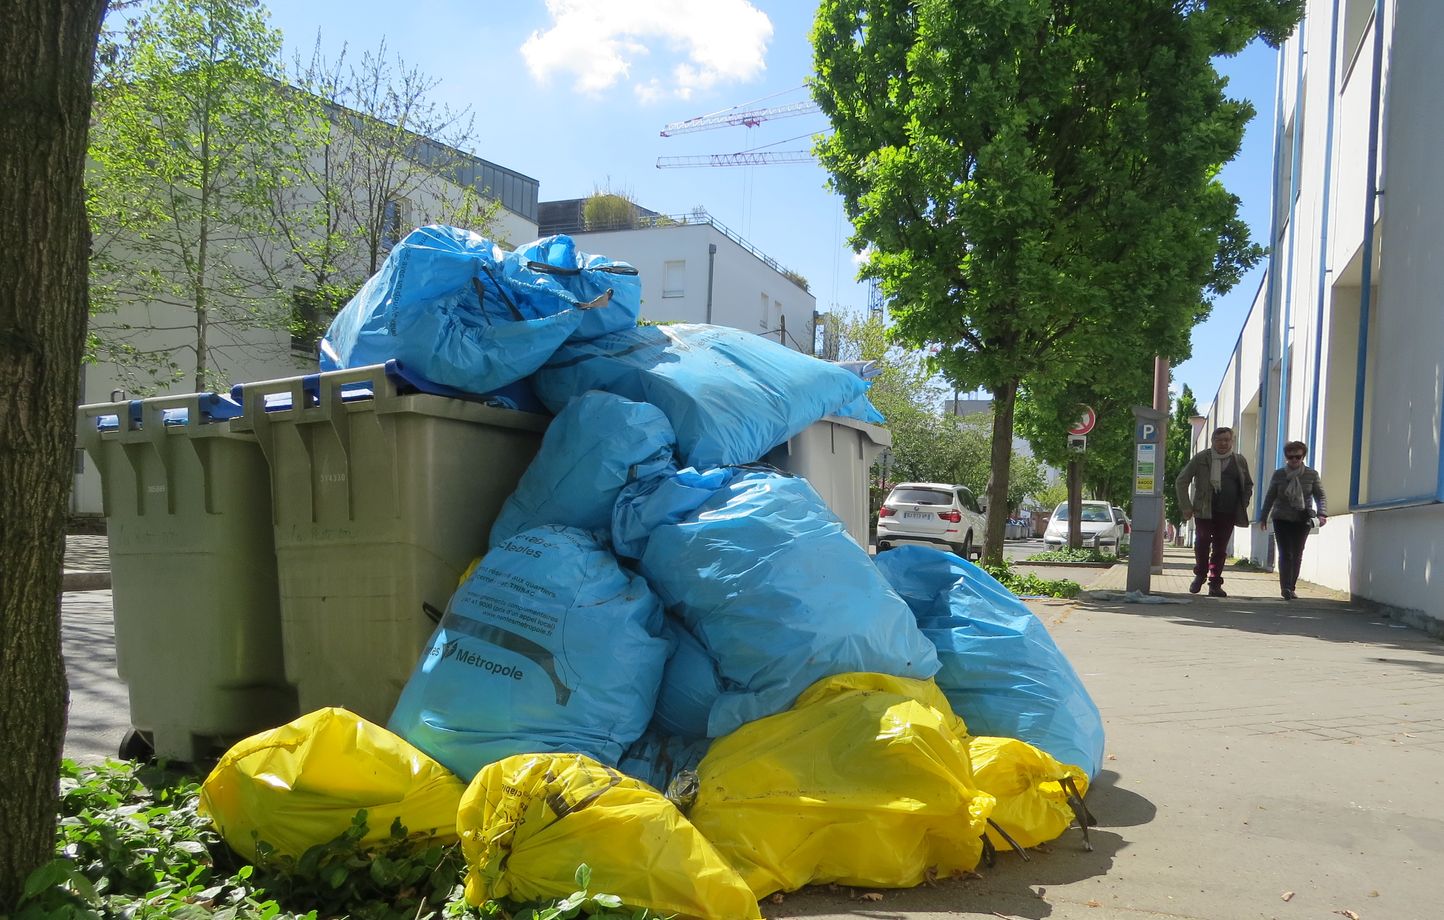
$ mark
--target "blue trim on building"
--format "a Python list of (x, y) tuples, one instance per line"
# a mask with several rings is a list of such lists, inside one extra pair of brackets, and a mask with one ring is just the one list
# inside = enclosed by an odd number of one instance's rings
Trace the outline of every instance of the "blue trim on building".
[(1366, 169), (1366, 191), (1362, 251), (1360, 310), (1353, 426), (1353, 452), (1350, 471), (1349, 506), (1351, 510), (1362, 508), (1360, 497), (1363, 432), (1367, 374), (1368, 330), (1370, 317), (1374, 237), (1376, 212), (1379, 134), (1381, 129), (1383, 52), (1385, 0), (1375, 0), (1373, 31), (1373, 58), (1371, 69), (1371, 91)]
[(1318, 407), (1320, 398), (1324, 317), (1327, 292), (1329, 224), (1332, 202), (1332, 169), (1335, 140), (1335, 114), (1339, 88), (1337, 84), (1337, 65), (1341, 0), (1333, 0), (1331, 16), (1326, 126), (1324, 141), (1324, 162), (1318, 269), (1317, 302), (1315, 322), (1314, 362), (1311, 398), (1308, 407), (1308, 443), (1311, 449), (1315, 449), (1318, 433)]

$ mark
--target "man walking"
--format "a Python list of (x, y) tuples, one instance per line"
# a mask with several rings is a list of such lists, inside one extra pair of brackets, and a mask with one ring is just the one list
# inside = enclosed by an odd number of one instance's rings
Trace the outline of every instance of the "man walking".
[(1190, 586), (1190, 593), (1198, 593), (1207, 578), (1210, 596), (1225, 597), (1222, 573), (1228, 544), (1235, 527), (1249, 525), (1248, 509), (1254, 486), (1245, 458), (1233, 452), (1234, 438), (1232, 428), (1216, 429), (1212, 438), (1212, 448), (1197, 453), (1182, 470), (1175, 483), (1179, 505), (1184, 521), (1196, 517), (1195, 556), (1194, 578)]

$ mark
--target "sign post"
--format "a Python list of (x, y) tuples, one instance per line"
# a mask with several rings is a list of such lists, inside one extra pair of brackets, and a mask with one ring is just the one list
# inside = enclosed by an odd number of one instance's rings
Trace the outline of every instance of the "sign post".
[(1082, 465), (1086, 449), (1086, 436), (1096, 426), (1096, 413), (1090, 406), (1079, 405), (1079, 416), (1067, 429), (1069, 458), (1067, 468), (1068, 506), (1068, 546), (1075, 549), (1081, 547), (1081, 489)]
[(1133, 528), (1127, 574), (1127, 590), (1149, 593), (1155, 547), (1163, 537), (1161, 531), (1164, 479), (1163, 463), (1166, 410), (1137, 406), (1132, 409), (1136, 421), (1133, 487)]

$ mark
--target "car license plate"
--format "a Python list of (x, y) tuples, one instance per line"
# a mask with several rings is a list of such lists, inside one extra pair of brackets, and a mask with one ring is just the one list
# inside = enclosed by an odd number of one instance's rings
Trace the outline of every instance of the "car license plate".
[(931, 518), (931, 514), (927, 512), (907, 511), (903, 513), (903, 519), (923, 520)]

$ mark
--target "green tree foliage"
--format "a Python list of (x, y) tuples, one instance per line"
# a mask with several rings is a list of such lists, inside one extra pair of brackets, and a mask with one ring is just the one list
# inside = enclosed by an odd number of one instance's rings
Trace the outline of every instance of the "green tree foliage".
[(987, 388), (996, 407), (991, 466), (994, 472), (986, 552), (1000, 560), (1015, 400), (1021, 382), (1045, 375), (1064, 380), (1083, 376), (1106, 354), (1185, 356), (1190, 328), (1207, 311), (1209, 298), (1230, 288), (1261, 255), (1237, 214), (1238, 201), (1216, 180), (1219, 167), (1235, 155), (1252, 107), (1227, 98), (1211, 58), (1239, 51), (1257, 35), (1277, 44), (1300, 16), (1301, 0), (1247, 0), (1184, 4), (1153, 0), (821, 0), (814, 28), (815, 96), (835, 129), (817, 148), (854, 226), (853, 245), (873, 247), (862, 275), (880, 280), (904, 342), (939, 345), (939, 362), (951, 382), (964, 389)]
[[(294, 175), (299, 151), (286, 127), (300, 120), (287, 110), (296, 104), (296, 94), (281, 91), (280, 33), (270, 27), (257, 0), (158, 0), (126, 24), (124, 38), (108, 47), (96, 87), (88, 203), (95, 242), (93, 289), (102, 308), (123, 300), (143, 304), (151, 312), (143, 329), (101, 319), (91, 324), (105, 353), (125, 367), (145, 366), (156, 377), (176, 379), (192, 370), (196, 390), (206, 389), (221, 350), (245, 346), (247, 328), (289, 326), (289, 305), (258, 260), (253, 241), (272, 232), (268, 206), (278, 188)], [(192, 352), (190, 368), (181, 368), (173, 356), (182, 349)]]
[[(939, 413), (944, 390), (923, 354), (889, 343), (887, 331), (880, 318), (839, 320), (840, 356), (845, 360), (871, 360), (882, 370), (874, 380), (868, 397), (884, 416), (893, 440), (886, 484), (904, 481), (944, 482), (966, 485), (978, 495), (983, 495), (989, 478), (991, 416), (985, 413), (959, 417)], [(1008, 496), (1009, 507), (1016, 508), (1028, 495), (1045, 484), (1041, 465), (1030, 456), (1013, 456), (1014, 485)], [(874, 468), (874, 480), (881, 488), (881, 467)]]
[(1029, 441), (1035, 454), (1057, 468), (1064, 469), (1071, 458), (1067, 450), (1066, 428), (1077, 419), (1079, 405), (1091, 406), (1098, 417), (1094, 429), (1088, 434), (1082, 469), (1084, 493), (1126, 508), (1132, 500), (1130, 491), (1134, 453), (1134, 406), (1152, 404), (1152, 359), (1127, 361), (1101, 359), (1096, 368), (1083, 377), (1061, 380), (1041, 376), (1028, 381), (1020, 388), (1017, 417), (1018, 432)]
[(1191, 417), (1199, 414), (1197, 401), (1191, 389), (1185, 384), (1180, 395), (1174, 400), (1174, 407), (1167, 435), (1167, 444), (1165, 458), (1164, 488), (1166, 520), (1181, 526), (1182, 520), (1173, 483), (1191, 457)]

